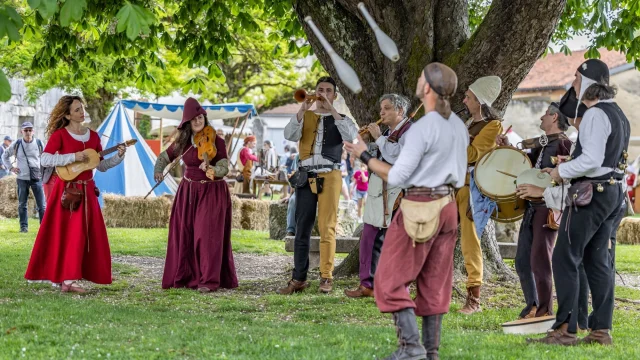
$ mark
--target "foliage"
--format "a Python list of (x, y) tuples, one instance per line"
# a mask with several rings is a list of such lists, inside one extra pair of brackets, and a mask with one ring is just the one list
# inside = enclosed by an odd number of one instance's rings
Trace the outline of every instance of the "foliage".
[[(161, 290), (160, 285), (161, 272), (150, 272), (147, 263), (161, 261), (166, 249), (166, 229), (108, 229), (113, 256), (150, 256), (144, 267), (114, 263), (114, 284), (100, 287), (84, 296), (64, 294), (46, 284), (26, 284), (23, 275), (33, 244), (34, 233), (20, 234), (17, 220), (0, 220), (0, 325), (0, 358), (65, 358), (69, 357), (131, 359), (185, 358), (280, 359), (289, 358), (312, 359), (372, 359), (390, 354), (397, 346), (395, 330), (390, 316), (379, 312), (372, 299), (356, 300), (345, 298), (342, 289), (357, 286), (357, 279), (337, 280), (332, 295), (318, 294), (317, 280), (311, 279), (312, 286), (304, 293), (286, 297), (274, 294), (273, 289), (285, 283), (286, 278), (243, 281), (238, 289), (205, 295), (186, 289)], [(526, 336), (503, 335), (499, 324), (515, 319), (522, 304), (522, 294), (517, 283), (498, 286), (487, 284), (483, 290), (483, 312), (472, 316), (456, 314), (464, 299), (456, 297), (444, 321), (440, 353), (443, 358), (469, 359), (480, 358), (511, 359), (632, 359), (640, 356), (636, 341), (640, 318), (640, 306), (628, 303), (617, 303), (614, 319), (615, 347), (588, 346), (562, 347), (524, 344)], [(237, 253), (236, 243), (251, 243), (264, 250), (276, 246), (283, 248), (283, 242), (267, 241), (265, 233), (234, 231), (232, 241)], [(640, 299), (640, 290), (618, 287), (617, 294), (628, 299)], [(619, 254), (623, 254), (631, 247), (621, 247)]]
[(138, 130), (141, 135), (144, 139), (148, 139), (150, 138), (149, 133), (151, 129), (151, 117), (148, 115), (143, 115), (143, 116), (139, 121), (138, 126)]

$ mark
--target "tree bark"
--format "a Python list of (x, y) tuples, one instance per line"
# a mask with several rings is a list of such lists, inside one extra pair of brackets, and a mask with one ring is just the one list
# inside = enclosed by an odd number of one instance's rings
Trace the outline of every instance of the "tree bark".
[[(447, 64), (455, 70), (458, 76), (458, 90), (451, 103), (454, 111), (463, 109), (462, 98), (469, 85), (479, 77), (497, 74), (502, 80), (502, 92), (493, 106), (502, 113), (513, 93), (548, 45), (567, 0), (494, 0), (483, 21), (473, 35), (469, 33), (468, 0), (364, 0), (365, 5), (382, 30), (396, 42), (401, 58), (394, 63), (385, 58), (379, 49), (374, 33), (357, 8), (358, 0), (301, 0), (294, 3), (294, 8), (310, 43), (321, 64), (336, 79), (339, 91), (360, 126), (378, 120), (378, 99), (382, 94), (394, 92), (414, 98), (416, 82), (427, 63), (437, 61)], [(329, 56), (304, 20), (309, 15), (337, 53), (355, 69), (364, 90), (358, 94), (351, 93), (337, 76), (336, 70)], [(515, 278), (500, 257), (492, 224), (482, 239), (486, 276), (497, 275), (502, 278)], [(358, 252), (354, 250), (337, 269), (337, 273), (357, 272)], [(464, 267), (461, 256), (456, 256), (456, 266), (458, 270)]]
[[(359, 259), (360, 241), (358, 241), (358, 244), (354, 247), (343, 261), (339, 265), (335, 267), (334, 272), (334, 276), (339, 277), (345, 277), (354, 275), (359, 273)], [(363, 224), (360, 224), (353, 233), (353, 237), (358, 237), (360, 240), (363, 230)]]
[(114, 97), (115, 99), (115, 94), (103, 88), (99, 88), (95, 95), (96, 96), (87, 96), (85, 93), (86, 110), (89, 114), (91, 120), (88, 126), (94, 130), (104, 121), (113, 103)]

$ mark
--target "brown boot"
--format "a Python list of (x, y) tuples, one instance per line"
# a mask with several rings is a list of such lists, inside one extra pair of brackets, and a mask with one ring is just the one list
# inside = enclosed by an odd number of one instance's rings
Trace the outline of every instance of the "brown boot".
[(277, 290), (276, 292), (279, 294), (284, 295), (290, 295), (297, 292), (300, 292), (307, 288), (310, 285), (305, 281), (300, 281), (292, 279), (288, 282), (288, 286)]
[(471, 287), (467, 289), (467, 293), (468, 291), (466, 302), (462, 309), (457, 312), (467, 315), (477, 312), (481, 312), (480, 301), (480, 290), (481, 286), (474, 286), (476, 287)]
[(321, 278), (319, 287), (319, 291), (323, 293), (330, 293), (332, 290), (332, 279), (326, 278)]
[(572, 334), (567, 331), (568, 327), (568, 323), (564, 323), (557, 329), (548, 331), (546, 337), (538, 339), (534, 339), (528, 338), (527, 343), (533, 344), (537, 343), (553, 345), (572, 346), (577, 344), (577, 338), (575, 334)]
[(355, 290), (350, 290), (344, 289), (344, 294), (348, 297), (352, 298), (373, 297), (373, 289), (368, 288), (362, 285), (361, 285)]
[(527, 319), (534, 318), (537, 311), (537, 307), (536, 306), (532, 306), (531, 310), (525, 315), (520, 317), (519, 320), (523, 319)]
[(585, 337), (578, 342), (581, 344), (594, 344), (594, 343), (602, 345), (612, 345), (612, 337), (610, 334), (608, 329), (603, 329), (599, 330), (593, 330)]

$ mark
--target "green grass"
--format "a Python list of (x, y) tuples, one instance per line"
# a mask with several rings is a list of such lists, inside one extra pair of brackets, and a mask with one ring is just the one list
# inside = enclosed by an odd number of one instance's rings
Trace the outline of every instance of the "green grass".
[[(285, 278), (259, 281), (242, 281), (239, 289), (206, 295), (185, 289), (160, 290), (158, 278), (147, 278), (143, 270), (130, 265), (114, 264), (114, 284), (98, 287), (85, 296), (63, 294), (44, 283), (27, 285), (23, 277), (35, 236), (35, 226), (29, 234), (18, 234), (16, 220), (0, 220), (0, 359), (100, 358), (119, 359), (373, 359), (389, 355), (396, 347), (396, 338), (390, 315), (380, 314), (371, 298), (361, 301), (344, 298), (341, 291), (358, 283), (355, 279), (337, 280), (335, 292), (328, 296), (318, 294), (317, 281), (312, 281), (312, 286), (307, 292), (289, 297), (275, 295), (273, 290), (284, 284)], [(454, 312), (462, 306), (460, 297), (453, 298), (452, 312), (445, 317), (441, 348), (442, 359), (640, 359), (640, 351), (637, 346), (637, 330), (640, 326), (640, 305), (618, 302), (614, 319), (614, 347), (606, 348), (596, 346), (565, 348), (525, 345), (525, 336), (502, 335), (500, 324), (515, 319), (521, 307), (521, 293), (517, 284), (488, 284), (484, 293), (483, 312), (469, 317)], [(163, 257), (166, 246), (166, 230), (109, 229), (112, 253)], [(269, 240), (263, 232), (233, 231), (234, 251), (262, 254), (283, 254), (283, 243)], [(640, 260), (634, 255), (635, 247), (621, 246), (618, 253), (628, 268), (634, 268)], [(634, 300), (640, 299), (640, 291), (618, 287), (616, 296)]]
[(618, 272), (625, 273), (629, 273), (640, 274), (640, 245), (616, 245), (616, 268)]

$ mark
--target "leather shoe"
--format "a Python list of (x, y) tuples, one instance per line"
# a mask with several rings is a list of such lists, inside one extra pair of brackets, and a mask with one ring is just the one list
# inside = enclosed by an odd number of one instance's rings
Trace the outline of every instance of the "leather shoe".
[(72, 283), (67, 285), (63, 282), (61, 286), (61, 291), (64, 292), (87, 293), (86, 292), (86, 290), (81, 287), (75, 282)]
[(294, 237), (295, 235), (295, 233), (289, 232), (288, 231), (286, 236), (288, 237), (290, 236)]
[(319, 287), (319, 291), (323, 293), (330, 293), (332, 290), (332, 279), (326, 278), (321, 278)]
[(308, 282), (304, 281), (300, 281), (293, 279), (291, 279), (288, 283), (286, 287), (278, 289), (276, 292), (279, 294), (284, 295), (290, 295), (294, 293), (303, 291), (305, 289), (309, 286)]
[(610, 334), (608, 329), (603, 329), (599, 330), (593, 330), (586, 336), (580, 340), (579, 339), (579, 344), (593, 344), (608, 345), (612, 345), (612, 337)]
[(577, 344), (578, 342), (576, 335), (568, 332), (568, 324), (564, 323), (558, 328), (553, 330), (549, 330), (546, 337), (538, 339), (534, 339), (528, 338), (526, 341), (531, 344), (540, 343), (544, 344), (553, 345), (572, 346)]
[(373, 289), (368, 288), (362, 285), (361, 285), (355, 290), (350, 290), (344, 289), (344, 294), (348, 297), (352, 298), (373, 297)]

